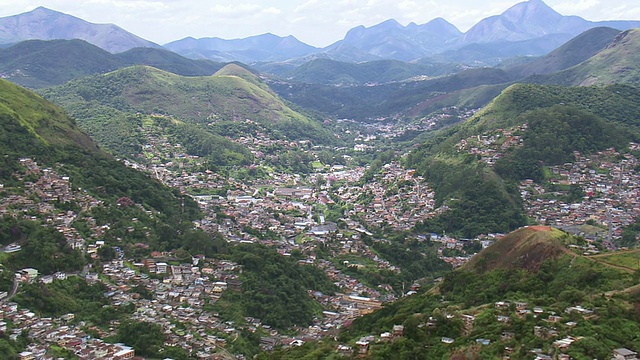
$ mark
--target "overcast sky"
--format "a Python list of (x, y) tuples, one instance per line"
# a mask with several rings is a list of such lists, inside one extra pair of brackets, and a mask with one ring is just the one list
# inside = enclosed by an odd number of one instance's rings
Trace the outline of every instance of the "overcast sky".
[[(480, 20), (486, 17), (499, 14), (520, 1), (516, 0), (293, 0), (65, 0), (0, 0), (0, 17), (15, 15), (42, 6), (78, 17), (93, 23), (111, 23), (148, 40), (163, 44), (189, 36), (197, 38), (208, 37), (218, 37), (226, 39), (242, 38), (269, 32), (281, 36), (292, 35), (310, 45), (323, 47), (343, 38), (348, 30), (358, 25), (371, 26), (392, 18), (404, 25), (410, 23), (423, 24), (441, 16), (464, 32)], [(640, 0), (545, 0), (547, 4), (563, 15), (577, 15), (589, 20), (640, 20)]]

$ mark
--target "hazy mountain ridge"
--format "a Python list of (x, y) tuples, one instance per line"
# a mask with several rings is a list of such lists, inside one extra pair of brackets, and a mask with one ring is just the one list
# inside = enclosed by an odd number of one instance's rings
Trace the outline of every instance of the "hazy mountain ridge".
[(218, 61), (241, 61), (245, 62), (268, 61), (281, 61), (296, 57), (302, 57), (320, 50), (304, 43), (291, 36), (281, 37), (268, 33), (241, 39), (226, 40), (219, 38), (203, 38), (197, 39), (190, 37), (180, 40), (174, 41), (164, 45), (165, 48), (188, 57), (193, 58), (210, 59)]
[(183, 76), (205, 76), (213, 74), (225, 65), (208, 60), (192, 60), (161, 48), (135, 48), (116, 54), (110, 53), (83, 40), (74, 39), (72, 40), (27, 40), (0, 50), (0, 72), (4, 78), (22, 86), (37, 88), (59, 85), (76, 78), (88, 75), (104, 73), (124, 67), (135, 65), (148, 65)]
[[(507, 57), (522, 55), (544, 55), (580, 33), (591, 28), (603, 26), (624, 30), (640, 26), (640, 21), (606, 21), (592, 22), (576, 16), (563, 16), (539, 0), (531, 0), (517, 4), (500, 14), (481, 20), (464, 34), (443, 18), (436, 18), (424, 24), (409, 23), (406, 27), (391, 19), (370, 27), (358, 26), (348, 31), (344, 38), (322, 49), (308, 45), (291, 36), (281, 37), (268, 33), (241, 39), (226, 40), (214, 37), (197, 39), (189, 37), (166, 44), (165, 48), (192, 59), (209, 59), (222, 62), (241, 61), (246, 63), (283, 61), (307, 57), (326, 57), (336, 60), (354, 62), (388, 59), (408, 61), (434, 56), (449, 51), (445, 58), (464, 63), (494, 64)], [(81, 38), (111, 52), (120, 52), (136, 47), (158, 47), (158, 45), (139, 38), (113, 25), (92, 24), (74, 17), (40, 7), (30, 12), (0, 19), (0, 43), (13, 43), (30, 39), (61, 39)], [(475, 51), (464, 50), (458, 51), (472, 44), (476, 47)]]
[(0, 18), (0, 43), (15, 43), (26, 40), (80, 39), (84, 40), (112, 53), (117, 53), (137, 47), (152, 47), (159, 48), (159, 45), (130, 33), (113, 24), (93, 24), (76, 17), (42, 7), (38, 7), (32, 11), (17, 15)]
[[(607, 26), (623, 30), (640, 26), (640, 21), (591, 22), (576, 16), (562, 16), (540, 0), (531, 0), (514, 5), (501, 14), (484, 19), (463, 34), (443, 31), (431, 32), (426, 36), (411, 39), (418, 41), (411, 48), (414, 53), (392, 52), (388, 52), (385, 56), (402, 60), (410, 58), (428, 57), (446, 51), (456, 53), (466, 46), (473, 44), (478, 48), (491, 52), (498, 52), (502, 58), (520, 55), (543, 55), (584, 31), (594, 27)], [(394, 27), (388, 26), (393, 21), (388, 21), (369, 28), (359, 27), (357, 39), (347, 36), (336, 44), (348, 44), (379, 56), (380, 52), (375, 52), (377, 42), (393, 43), (391, 39), (396, 41), (397, 37), (391, 37), (392, 30), (397, 32), (402, 26), (396, 23)], [(468, 63), (478, 57), (458, 55), (456, 61)], [(419, 57), (415, 52), (425, 48), (424, 43), (431, 44)], [(413, 28), (411, 23), (404, 30)], [(440, 23), (440, 29), (447, 29)], [(369, 39), (368, 43), (360, 39)], [(392, 29), (385, 32), (386, 27)]]
[(527, 64), (512, 67), (507, 70), (514, 76), (520, 78), (532, 75), (538, 75), (547, 74), (563, 70), (578, 64), (597, 54), (608, 46), (620, 33), (620, 31), (612, 28), (604, 27), (598, 27), (586, 31), (567, 42), (543, 57)]
[[(362, 75), (368, 63), (352, 66), (342, 63), (334, 63), (325, 60), (321, 68), (312, 62), (297, 69), (289, 83), (271, 83), (272, 87), (283, 97), (299, 105), (342, 117), (362, 120), (376, 115), (392, 117), (400, 114), (414, 118), (425, 116), (441, 107), (453, 106), (478, 108), (485, 105), (503, 89), (516, 82), (571, 85), (585, 84), (598, 78), (599, 84), (623, 83), (637, 85), (638, 62), (634, 61), (640, 47), (640, 32), (633, 30), (623, 32), (610, 28), (594, 28), (583, 33), (549, 54), (528, 63), (499, 69), (493, 68), (479, 68), (455, 72), (449, 75), (431, 79), (386, 84), (372, 87), (363, 85), (338, 88), (316, 84), (298, 84), (295, 80), (312, 81), (320, 74), (333, 78), (347, 79)], [(381, 67), (384, 63), (393, 66), (393, 62), (378, 62), (378, 74), (392, 69)]]
[(640, 29), (631, 29), (618, 34), (612, 42), (605, 48), (587, 60), (565, 70), (550, 75), (532, 78), (531, 81), (541, 83), (571, 86), (586, 85), (605, 85), (617, 83), (624, 83), (636, 85), (640, 84), (640, 71), (638, 51), (640, 51)]

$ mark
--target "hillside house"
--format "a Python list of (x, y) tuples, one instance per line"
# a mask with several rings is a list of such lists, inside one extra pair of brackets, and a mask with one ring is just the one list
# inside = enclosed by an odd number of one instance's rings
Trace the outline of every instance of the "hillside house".
[(613, 349), (613, 355), (612, 360), (633, 360), (638, 359), (637, 356), (637, 352), (624, 348)]

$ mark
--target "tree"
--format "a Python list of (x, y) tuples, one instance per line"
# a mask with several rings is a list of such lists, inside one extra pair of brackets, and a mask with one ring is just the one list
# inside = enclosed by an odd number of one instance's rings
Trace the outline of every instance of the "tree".
[(129, 321), (120, 325), (117, 335), (117, 341), (132, 346), (139, 356), (156, 357), (160, 354), (160, 350), (164, 343), (164, 335), (160, 325), (146, 322)]

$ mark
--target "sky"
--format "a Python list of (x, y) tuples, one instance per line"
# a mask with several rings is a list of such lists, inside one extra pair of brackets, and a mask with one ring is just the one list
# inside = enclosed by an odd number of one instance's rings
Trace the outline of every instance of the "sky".
[[(403, 25), (413, 22), (423, 24), (441, 16), (464, 32), (483, 18), (501, 13), (521, 1), (517, 0), (272, 0), (34, 0), (0, 0), (0, 18), (30, 11), (40, 6), (75, 16), (93, 23), (109, 23), (114, 24), (136, 35), (161, 45), (190, 36), (195, 38), (214, 37), (234, 39), (269, 33), (284, 37), (290, 35), (312, 46), (323, 47), (342, 39), (349, 29), (361, 25), (369, 27), (390, 19), (395, 19)], [(544, 0), (546, 4), (563, 15), (577, 15), (591, 21), (606, 20), (640, 20), (640, 0)]]

